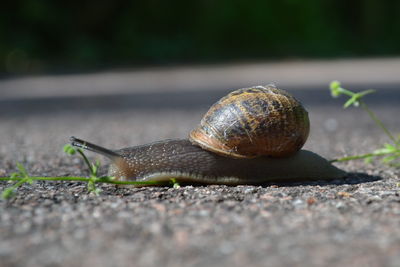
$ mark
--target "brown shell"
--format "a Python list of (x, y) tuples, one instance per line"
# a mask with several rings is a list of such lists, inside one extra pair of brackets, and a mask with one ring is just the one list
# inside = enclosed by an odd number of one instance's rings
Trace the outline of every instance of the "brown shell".
[(268, 156), (279, 157), (287, 156), (296, 152), (304, 145), (309, 133), (309, 121), (308, 114), (299, 101), (283, 90), (277, 88), (273, 85), (266, 85), (240, 89), (232, 92), (215, 103), (204, 116), (199, 126), (191, 132), (189, 138), (191, 142), (218, 154), (238, 158), (251, 158), (264, 155)]

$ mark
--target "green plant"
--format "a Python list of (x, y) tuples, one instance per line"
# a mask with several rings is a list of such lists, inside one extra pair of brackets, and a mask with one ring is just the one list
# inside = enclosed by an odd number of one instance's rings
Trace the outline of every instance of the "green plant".
[(2, 193), (2, 198), (6, 198), (4, 199), (10, 198), (15, 194), (15, 190), (20, 186), (26, 183), (32, 184), (34, 180), (28, 174), (28, 173), (22, 164), (18, 163), (17, 162), (17, 167), (19, 171), (11, 174), (11, 175), (8, 180), (17, 180), (18, 182), (11, 186), (5, 189)]
[[(88, 191), (93, 193), (97, 195), (101, 192), (101, 189), (97, 187), (97, 183), (104, 183), (120, 185), (160, 185), (165, 184), (165, 182), (153, 181), (119, 181), (114, 179), (114, 177), (106, 176), (99, 176), (98, 173), (100, 166), (100, 162), (90, 163), (90, 162), (84, 153), (82, 149), (76, 149), (68, 144), (64, 146), (64, 152), (69, 155), (74, 155), (78, 152), (80, 154), (88, 168), (89, 172), (89, 177), (71, 177), (67, 176), (61, 177), (42, 177), (30, 176), (27, 171), (22, 164), (18, 163), (17, 164), (18, 171), (10, 175), (10, 177), (0, 177), (0, 181), (7, 181), (11, 182), (16, 181), (16, 183), (11, 186), (4, 189), (1, 196), (5, 199), (8, 199), (14, 196), (16, 189), (26, 183), (30, 183), (31, 184), (35, 181), (39, 180), (44, 181), (71, 181), (86, 182)], [(175, 188), (179, 188), (179, 184), (177, 183), (175, 179), (171, 179), (170, 184)]]
[(367, 105), (362, 99), (363, 97), (367, 95), (375, 92), (375, 90), (371, 89), (363, 91), (356, 93), (342, 87), (340, 81), (332, 81), (330, 84), (330, 88), (332, 97), (338, 97), (342, 95), (348, 96), (349, 98), (342, 107), (347, 108), (351, 106), (360, 107), (365, 110), (378, 127), (382, 129), (392, 143), (386, 143), (380, 148), (373, 151), (369, 153), (358, 155), (349, 156), (331, 160), (331, 162), (339, 162), (352, 160), (359, 159), (364, 159), (366, 163), (370, 163), (377, 158), (381, 158), (381, 162), (396, 167), (400, 167), (400, 163), (398, 162), (400, 158), (400, 134), (397, 139), (394, 136), (383, 123), (376, 115)]

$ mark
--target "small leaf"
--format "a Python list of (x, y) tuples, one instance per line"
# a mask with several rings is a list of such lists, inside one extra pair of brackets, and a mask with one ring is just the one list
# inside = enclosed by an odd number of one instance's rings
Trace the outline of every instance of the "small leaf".
[(360, 99), (366, 95), (377, 92), (373, 89), (367, 89), (369, 90), (362, 91), (358, 93), (357, 92), (358, 98), (359, 99)]
[(97, 176), (98, 172), (98, 171), (100, 168), (101, 164), (99, 160), (96, 160), (95, 164), (96, 168), (95, 176)]
[(394, 155), (392, 156), (388, 156), (383, 158), (382, 161), (384, 163), (388, 163), (398, 158), (398, 156)]
[(173, 188), (180, 188), (180, 184), (177, 182), (176, 178), (171, 178), (170, 181), (172, 184)]
[(384, 154), (388, 154), (392, 153), (391, 150), (385, 149), (387, 148), (381, 148), (383, 149), (378, 149), (373, 151), (374, 154), (380, 154), (380, 155)]
[(64, 152), (69, 155), (74, 155), (76, 153), (76, 149), (71, 145), (70, 144), (66, 144), (63, 148)]
[(97, 171), (97, 167), (93, 162), (91, 165), (92, 172), (94, 175)]
[(332, 81), (330, 85), (331, 96), (335, 98), (339, 97), (342, 93), (341, 87), (340, 87), (341, 85), (339, 81)]
[(14, 179), (19, 178), (21, 178), (20, 173), (16, 172), (15, 172), (11, 174), (10, 177), (10, 178)]
[(99, 194), (102, 190), (98, 188), (97, 187), (94, 181), (95, 180), (91, 180), (88, 182), (87, 189), (88, 187), (88, 192), (90, 193), (94, 193), (95, 195), (99, 195)]
[(94, 191), (96, 187), (94, 182), (93, 181), (89, 181), (87, 185), (88, 191), (90, 192)]
[(375, 154), (389, 154), (399, 152), (396, 147), (390, 144), (386, 143), (384, 144), (384, 148), (378, 149), (373, 152)]
[(339, 89), (341, 87), (341, 83), (339, 81), (335, 80), (336, 81), (332, 81), (330, 84), (330, 89), (333, 90)]
[(99, 188), (93, 183), (90, 187), (88, 187), (89, 194), (90, 193), (94, 193), (97, 197), (99, 194), (102, 190)]
[(386, 143), (385, 142), (384, 147), (390, 151), (395, 152), (397, 150), (395, 146), (394, 146), (390, 144)]
[(20, 177), (29, 177), (28, 173), (25, 168), (22, 164), (18, 162), (16, 165), (19, 171)]
[(341, 90), (339, 89), (333, 89), (335, 90), (331, 90), (331, 96), (334, 98), (336, 98), (340, 96), (341, 94)]
[(364, 159), (364, 163), (367, 164), (368, 164), (372, 163), (373, 159), (372, 155), (371, 157), (368, 157)]
[(100, 188), (96, 187), (92, 192), (97, 196), (99, 196), (99, 195), (102, 191)]
[(352, 96), (349, 100), (347, 100), (343, 106), (345, 108), (346, 108), (353, 104), (354, 106), (358, 106), (359, 105), (357, 97), (357, 95)]
[(92, 163), (91, 168), (92, 175), (95, 177), (97, 177), (97, 174), (100, 166), (100, 162), (98, 161), (95, 162), (97, 163)]
[(15, 193), (15, 191), (13, 187), (8, 187), (10, 188), (6, 188), (2, 193), (2, 198), (4, 199), (8, 199), (12, 197)]
[(340, 96), (341, 94), (340, 90), (331, 90), (331, 96), (334, 98), (336, 98)]

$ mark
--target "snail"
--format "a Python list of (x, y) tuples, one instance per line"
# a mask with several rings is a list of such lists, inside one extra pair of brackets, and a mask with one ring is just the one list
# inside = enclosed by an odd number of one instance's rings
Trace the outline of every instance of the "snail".
[(308, 137), (310, 125), (307, 112), (299, 101), (285, 91), (277, 88), (273, 85), (266, 85), (240, 89), (232, 92), (215, 103), (203, 117), (198, 127), (189, 133), (189, 139), (173, 139), (117, 150), (110, 150), (71, 136), (71, 145), (102, 154), (110, 159), (112, 163), (109, 169), (109, 175), (123, 181), (169, 181), (173, 178), (180, 182), (211, 184), (257, 184), (269, 182), (280, 182), (306, 180), (335, 179), (344, 177), (346, 173), (332, 165), (325, 159), (313, 152), (301, 149)]

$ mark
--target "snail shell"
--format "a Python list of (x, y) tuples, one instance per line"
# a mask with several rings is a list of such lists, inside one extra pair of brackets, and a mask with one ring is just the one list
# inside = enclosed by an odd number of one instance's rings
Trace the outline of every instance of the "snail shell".
[(309, 133), (310, 124), (307, 112), (299, 101), (285, 91), (277, 88), (273, 85), (266, 85), (240, 89), (232, 92), (215, 103), (204, 116), (198, 127), (191, 132), (189, 138), (192, 143), (200, 146), (205, 149), (216, 153), (225, 156), (237, 158), (251, 158), (262, 156), (284, 157), (295, 153), (304, 145)]

